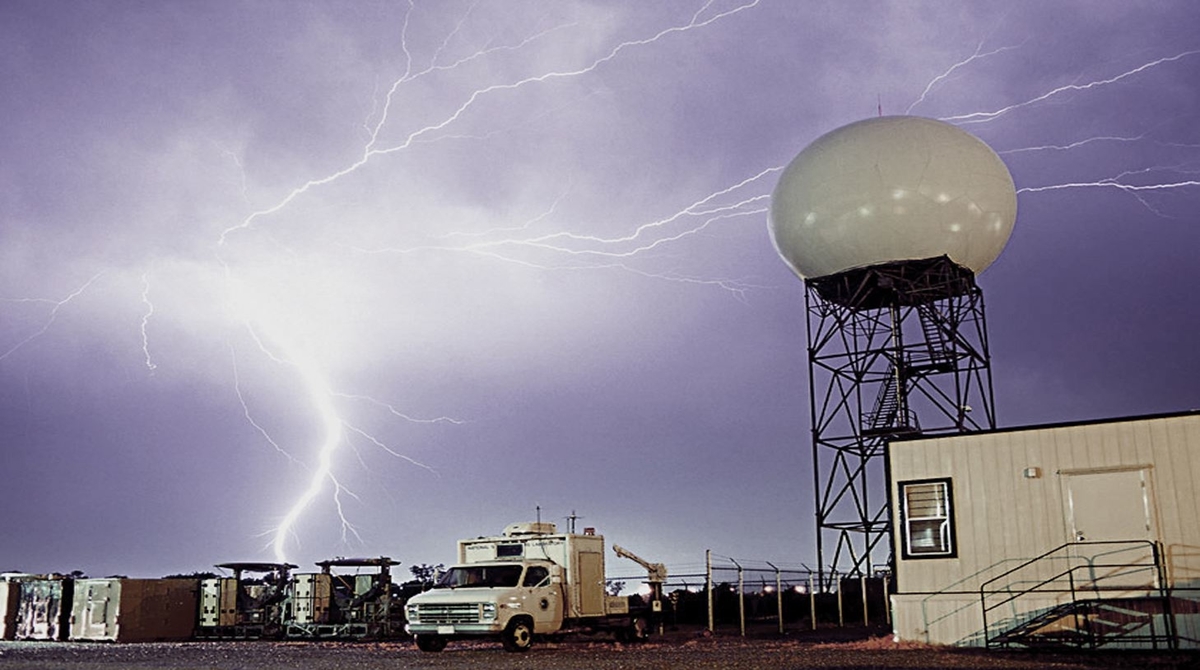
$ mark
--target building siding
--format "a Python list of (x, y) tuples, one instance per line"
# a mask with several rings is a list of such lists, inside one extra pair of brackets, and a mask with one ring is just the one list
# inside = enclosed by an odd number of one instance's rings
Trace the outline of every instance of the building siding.
[[(905, 559), (897, 552), (895, 613), (898, 637), (952, 645), (982, 643), (980, 589), (985, 582), (1020, 564), (1074, 540), (1068, 487), (1081, 491), (1091, 470), (1141, 472), (1149, 494), (1150, 536), (1163, 545), (1168, 580), (1181, 597), (1200, 600), (1200, 414), (1193, 414), (1002, 431), (893, 442), (888, 453), (892, 501), (901, 500), (899, 482), (947, 477), (952, 481), (956, 557)], [(1018, 576), (1032, 584), (1062, 568), (1050, 562), (1023, 570)], [(899, 509), (892, 510), (896, 541), (903, 541)], [(1025, 477), (1026, 468), (1037, 468), (1038, 477)], [(1109, 479), (1090, 479), (1092, 487)], [(974, 612), (964, 605), (974, 599)], [(1095, 517), (1096, 508), (1086, 510)]]

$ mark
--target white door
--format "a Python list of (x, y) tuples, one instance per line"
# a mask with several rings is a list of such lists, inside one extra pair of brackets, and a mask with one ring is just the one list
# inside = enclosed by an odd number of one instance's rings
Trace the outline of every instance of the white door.
[(1063, 473), (1067, 499), (1067, 526), (1073, 540), (1080, 543), (1072, 554), (1086, 562), (1088, 569), (1076, 573), (1077, 579), (1107, 588), (1154, 583), (1152, 546), (1142, 541), (1155, 539), (1152, 501), (1147, 468)]
[(1145, 469), (1099, 472), (1088, 472), (1067, 475), (1069, 526), (1075, 541), (1112, 541), (1153, 539), (1149, 492)]

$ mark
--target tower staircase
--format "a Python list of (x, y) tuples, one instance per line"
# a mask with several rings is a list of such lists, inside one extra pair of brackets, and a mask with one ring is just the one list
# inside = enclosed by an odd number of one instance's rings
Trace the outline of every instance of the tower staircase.
[(865, 438), (886, 435), (895, 435), (918, 432), (919, 428), (915, 415), (902, 404), (900, 388), (901, 384), (900, 372), (895, 367), (880, 385), (873, 408), (864, 418), (861, 433)]
[(935, 307), (930, 304), (922, 304), (914, 308), (920, 325), (921, 341), (904, 345), (898, 353), (893, 354), (893, 367), (880, 385), (872, 411), (862, 417), (863, 436), (896, 435), (919, 432), (915, 413), (908, 408), (903, 397), (907, 391), (907, 384), (933, 374), (955, 371), (959, 356), (956, 351), (948, 329)]
[(949, 329), (942, 323), (943, 318), (932, 304), (925, 304), (915, 307), (923, 336), (922, 346), (907, 356), (906, 365), (910, 372), (915, 373), (945, 372), (954, 370), (958, 358), (953, 341), (948, 338)]

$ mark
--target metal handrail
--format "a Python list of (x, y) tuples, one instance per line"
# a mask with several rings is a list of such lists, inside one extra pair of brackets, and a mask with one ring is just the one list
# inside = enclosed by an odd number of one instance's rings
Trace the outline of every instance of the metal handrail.
[(1073, 547), (1096, 545), (1133, 545), (1144, 544), (1150, 547), (1157, 563), (1158, 555), (1158, 543), (1151, 540), (1115, 540), (1113, 541), (1087, 541), (1066, 543), (1047, 551), (984, 582), (980, 587), (981, 592), (990, 584), (1049, 557), (1054, 554)]
[[(988, 631), (988, 612), (1034, 592), (1049, 593), (1071, 593), (1071, 603), (1078, 603), (1078, 590), (1075, 583), (1075, 571), (1082, 569), (1136, 567), (1154, 570), (1154, 588), (1167, 603), (1168, 625), (1171, 644), (1175, 644), (1173, 623), (1167, 600), (1169, 591), (1161, 558), (1161, 547), (1158, 542), (1150, 540), (1127, 540), (1123, 541), (1092, 541), (1065, 543), (1004, 572), (982, 583), (980, 587), (980, 602), (982, 611), (985, 646), (989, 646), (991, 637)], [(1129, 547), (1146, 544), (1150, 551), (1151, 564), (1124, 563), (1100, 563), (1090, 560), (1085, 564), (1072, 566), (1066, 570), (1015, 593), (1010, 590), (988, 590), (989, 586), (999, 581), (1069, 548), (1095, 545), (1124, 546)], [(1046, 585), (1062, 581), (1065, 577), (1068, 583), (1068, 589), (1042, 589)], [(986, 598), (997, 593), (1008, 593), (1008, 597), (989, 606)], [(1090, 642), (1095, 646), (1094, 635), (1089, 631)], [(1067, 560), (1081, 557), (1066, 556)], [(1098, 589), (1093, 580), (1093, 589)], [(1127, 590), (1135, 587), (1123, 587)]]

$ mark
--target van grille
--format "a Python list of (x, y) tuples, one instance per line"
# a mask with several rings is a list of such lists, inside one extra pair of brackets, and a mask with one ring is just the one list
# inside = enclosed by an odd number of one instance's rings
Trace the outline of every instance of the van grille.
[(423, 623), (439, 624), (480, 623), (480, 604), (420, 604), (418, 608), (419, 621)]

